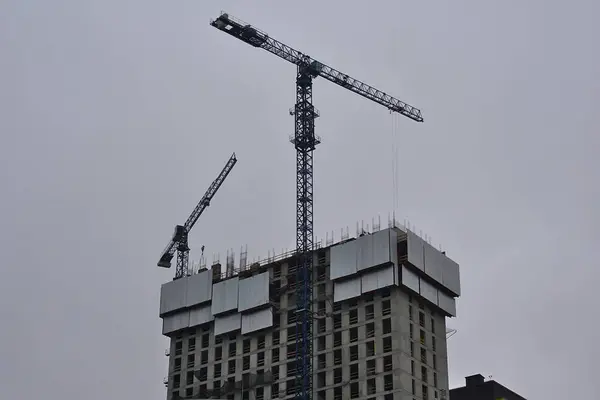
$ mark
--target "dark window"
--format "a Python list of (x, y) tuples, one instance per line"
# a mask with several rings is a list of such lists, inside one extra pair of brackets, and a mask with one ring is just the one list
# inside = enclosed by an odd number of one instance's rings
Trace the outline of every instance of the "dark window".
[(391, 312), (391, 304), (390, 300), (385, 300), (383, 301), (382, 302), (382, 315), (389, 315)]
[(337, 384), (342, 382), (342, 368), (338, 368), (334, 369), (334, 384)]
[(365, 306), (365, 316), (366, 320), (369, 320), (374, 318), (374, 307), (372, 304)]
[(359, 384), (355, 382), (352, 382), (350, 386), (351, 396), (349, 397), (353, 398), (351, 399), (358, 398), (360, 394), (359, 389)]
[(264, 366), (265, 360), (265, 356), (264, 352), (259, 352), (257, 356), (257, 366)]
[(354, 342), (358, 341), (358, 328), (351, 328), (350, 331), (350, 342)]
[(383, 334), (386, 334), (391, 333), (391, 319), (389, 318), (382, 320), (382, 324)]
[(384, 352), (388, 352), (392, 351), (392, 341), (390, 336), (383, 338), (383, 348)]
[(376, 364), (375, 360), (367, 360), (366, 365), (367, 372), (367, 376), (371, 376), (376, 374)]
[(358, 347), (357, 345), (350, 347), (350, 361), (357, 361), (359, 356)]
[(342, 363), (342, 350), (340, 349), (336, 349), (338, 350), (334, 350), (334, 365), (341, 365)]
[(384, 359), (384, 372), (391, 372), (393, 369), (393, 361), (392, 356), (385, 356)]
[(376, 393), (376, 380), (373, 378), (367, 380), (367, 393), (368, 395), (372, 395)]
[(374, 356), (375, 354), (375, 346), (374, 341), (370, 341), (365, 343), (366, 349), (367, 357)]
[(342, 400), (342, 387), (335, 387), (334, 390), (334, 400)]
[(351, 364), (350, 367), (350, 379), (353, 380), (357, 380), (359, 376), (359, 371), (358, 364)]
[(389, 374), (384, 376), (384, 391), (393, 390), (393, 375), (391, 374)]

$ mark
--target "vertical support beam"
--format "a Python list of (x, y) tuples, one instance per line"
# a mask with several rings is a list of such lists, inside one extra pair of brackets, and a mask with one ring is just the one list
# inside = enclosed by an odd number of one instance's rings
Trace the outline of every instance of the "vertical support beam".
[(177, 248), (177, 263), (176, 268), (175, 275), (174, 279), (178, 279), (184, 277), (188, 275), (188, 263), (189, 255), (188, 238), (188, 234), (185, 228)]
[(297, 203), (296, 226), (297, 264), (297, 287), (296, 292), (297, 310), (296, 332), (297, 336), (296, 347), (296, 390), (295, 397), (300, 400), (310, 400), (312, 396), (312, 324), (313, 320), (312, 309), (312, 254), (314, 237), (313, 232), (313, 151), (319, 142), (314, 133), (314, 121), (317, 115), (312, 104), (312, 77), (307, 68), (299, 66), (297, 71), (296, 90), (296, 102), (294, 111), (295, 121), (295, 132), (293, 140), (297, 153)]

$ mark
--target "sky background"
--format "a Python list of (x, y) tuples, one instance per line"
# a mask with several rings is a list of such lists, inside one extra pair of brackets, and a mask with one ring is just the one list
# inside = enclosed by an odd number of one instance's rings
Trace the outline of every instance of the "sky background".
[(207, 25), (223, 9), (311, 56), (423, 110), (424, 124), (391, 115), (386, 109), (326, 81), (314, 81), (314, 105), (322, 112), (315, 129), (324, 140), (315, 153), (315, 233), (321, 237), (332, 230), (339, 241), (342, 226), (355, 233), (357, 220), (368, 224), (380, 214), (383, 225), (394, 208), (399, 219), (406, 218), (461, 265), (462, 295), (458, 302), (458, 316), (447, 323), (459, 332), (449, 340), (450, 387), (462, 385), (466, 375), (482, 373), (531, 399), (591, 399), (597, 396), (599, 315), (595, 291), (600, 283), (597, 252), (600, 220), (598, 106), (600, 102), (599, 2), (531, 0), (487, 1), (306, 1), (0, 0), (0, 214), (2, 261), (0, 277), (0, 399), (164, 399), (167, 361), (158, 310), (160, 284), (171, 279), (174, 271), (155, 267), (176, 223), (182, 223), (234, 150), (240, 160), (191, 234), (192, 259), (198, 260), (202, 244), (209, 259), (232, 248), (238, 261), (241, 246), (247, 246), (249, 260), (295, 246), (295, 154), (288, 138), (294, 128), (288, 110), (295, 102), (295, 67), (274, 56), (243, 43)]

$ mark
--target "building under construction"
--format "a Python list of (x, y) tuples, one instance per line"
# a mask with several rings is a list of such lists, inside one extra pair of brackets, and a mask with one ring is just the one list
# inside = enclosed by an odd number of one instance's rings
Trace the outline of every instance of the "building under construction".
[[(317, 400), (374, 399), (385, 400), (448, 399), (448, 365), (446, 339), (446, 317), (456, 316), (455, 298), (460, 295), (459, 265), (410, 230), (392, 222), (389, 228), (367, 233), (316, 249), (312, 253), (313, 306), (312, 397)], [(297, 258), (293, 252), (246, 266), (223, 268), (218, 263), (164, 284), (161, 289), (160, 315), (163, 320), (163, 334), (170, 338), (168, 376), (165, 380), (167, 399), (184, 397), (242, 400), (288, 399), (295, 396), (296, 362)]]

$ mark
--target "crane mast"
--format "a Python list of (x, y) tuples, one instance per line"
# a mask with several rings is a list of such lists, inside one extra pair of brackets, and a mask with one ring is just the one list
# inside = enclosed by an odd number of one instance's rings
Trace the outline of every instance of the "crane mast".
[(315, 119), (320, 115), (312, 103), (312, 89), (313, 79), (321, 77), (385, 107), (418, 122), (423, 121), (420, 110), (385, 93), (322, 63), (272, 38), (264, 32), (223, 12), (214, 20), (210, 22), (212, 26), (254, 47), (261, 48), (291, 63), (296, 65), (296, 104), (290, 112), (295, 118), (295, 132), (291, 138), (296, 150), (296, 234), (297, 256), (297, 277), (298, 283), (296, 291), (297, 307), (296, 330), (297, 334), (296, 347), (296, 399), (310, 400), (312, 396), (312, 365), (313, 317), (312, 307), (313, 297), (312, 292), (313, 284), (312, 271), (313, 263), (312, 252), (314, 243), (313, 224), (313, 152), (321, 140), (315, 134)]
[(160, 267), (170, 268), (175, 251), (177, 251), (177, 262), (175, 276), (174, 280), (188, 275), (189, 248), (188, 243), (188, 234), (196, 223), (200, 216), (208, 206), (225, 179), (229, 174), (237, 161), (235, 153), (233, 153), (222, 170), (217, 177), (211, 184), (197, 205), (183, 225), (176, 225), (172, 239), (163, 252), (157, 265)]

